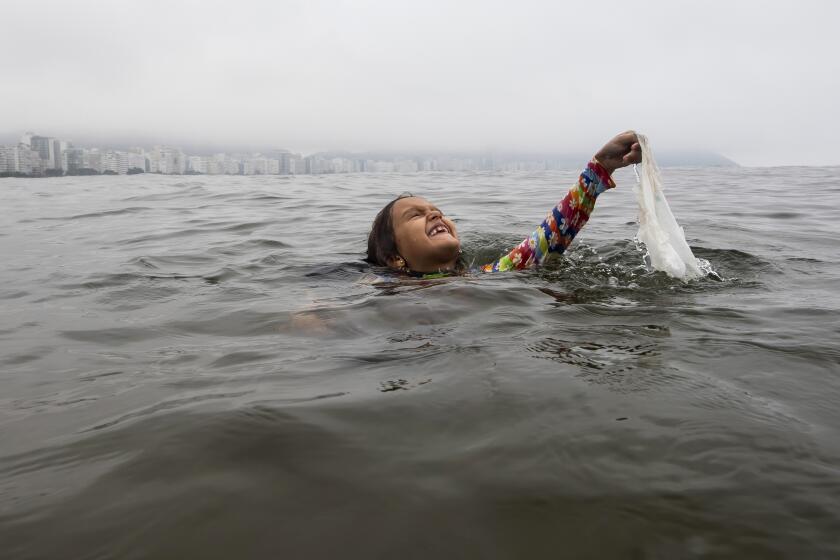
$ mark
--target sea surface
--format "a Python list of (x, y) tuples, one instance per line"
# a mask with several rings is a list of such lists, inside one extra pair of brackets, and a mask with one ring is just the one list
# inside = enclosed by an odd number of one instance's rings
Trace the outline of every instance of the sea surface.
[(0, 180), (0, 557), (17, 559), (266, 558), (839, 558), (840, 543), (840, 168), (665, 168), (666, 196), (697, 257), (708, 260), (714, 273), (687, 283), (648, 269), (638, 243), (632, 170), (617, 172), (618, 188), (601, 196), (591, 220), (566, 255), (535, 271), (463, 276), (426, 282), (370, 281), (376, 272), (361, 261), (371, 220), (384, 203), (404, 191), (426, 196), (457, 221), (469, 262), (487, 263), (528, 234), (575, 180), (578, 170), (529, 174), (450, 173), (276, 177), (138, 176)]

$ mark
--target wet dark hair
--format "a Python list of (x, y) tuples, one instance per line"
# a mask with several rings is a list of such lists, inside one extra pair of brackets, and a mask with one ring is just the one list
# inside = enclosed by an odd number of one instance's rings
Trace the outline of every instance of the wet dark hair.
[(390, 262), (399, 256), (397, 248), (393, 225), (392, 210), (395, 203), (404, 198), (409, 198), (415, 196), (409, 193), (403, 193), (391, 201), (379, 211), (373, 222), (372, 226), (368, 239), (368, 244), (366, 261), (372, 264), (382, 266), (390, 266)]

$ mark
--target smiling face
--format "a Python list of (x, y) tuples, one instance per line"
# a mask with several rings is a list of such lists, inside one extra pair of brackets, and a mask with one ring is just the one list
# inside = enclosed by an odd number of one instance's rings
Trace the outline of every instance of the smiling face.
[[(392, 208), (392, 224), (398, 253), (405, 261), (408, 268), (413, 271), (426, 273), (454, 269), (460, 252), (460, 245), (455, 224), (443, 215), (439, 209), (423, 198), (417, 197), (406, 197), (396, 201)], [(389, 265), (398, 269), (395, 258)]]

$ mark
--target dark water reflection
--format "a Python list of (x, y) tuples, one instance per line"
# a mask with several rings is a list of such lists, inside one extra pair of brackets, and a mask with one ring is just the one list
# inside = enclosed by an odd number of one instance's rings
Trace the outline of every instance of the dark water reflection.
[[(474, 261), (487, 261), (531, 229), (575, 174), (211, 178), (137, 177), (0, 181), (4, 202), (0, 215), (0, 349), (0, 544), (9, 558), (362, 557), (788, 558), (840, 556), (840, 412), (840, 326), (838, 316), (838, 170), (830, 168), (666, 170), (669, 199), (697, 255), (711, 262), (716, 274), (687, 284), (647, 270), (635, 244), (630, 174), (619, 176), (620, 189), (605, 196), (569, 256), (537, 271), (371, 286), (359, 257), (370, 220), (383, 203), (402, 190), (425, 194), (455, 217)], [(791, 202), (789, 189), (810, 193)]]

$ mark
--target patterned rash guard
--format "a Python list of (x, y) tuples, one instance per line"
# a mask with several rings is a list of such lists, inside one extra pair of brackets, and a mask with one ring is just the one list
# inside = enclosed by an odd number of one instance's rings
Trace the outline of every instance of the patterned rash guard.
[(597, 197), (607, 189), (614, 188), (615, 184), (608, 173), (598, 161), (591, 161), (580, 175), (578, 180), (564, 197), (552, 210), (536, 230), (508, 253), (496, 261), (480, 268), (485, 272), (494, 272), (524, 269), (541, 264), (552, 254), (559, 254), (563, 253), (583, 226), (587, 223)]

